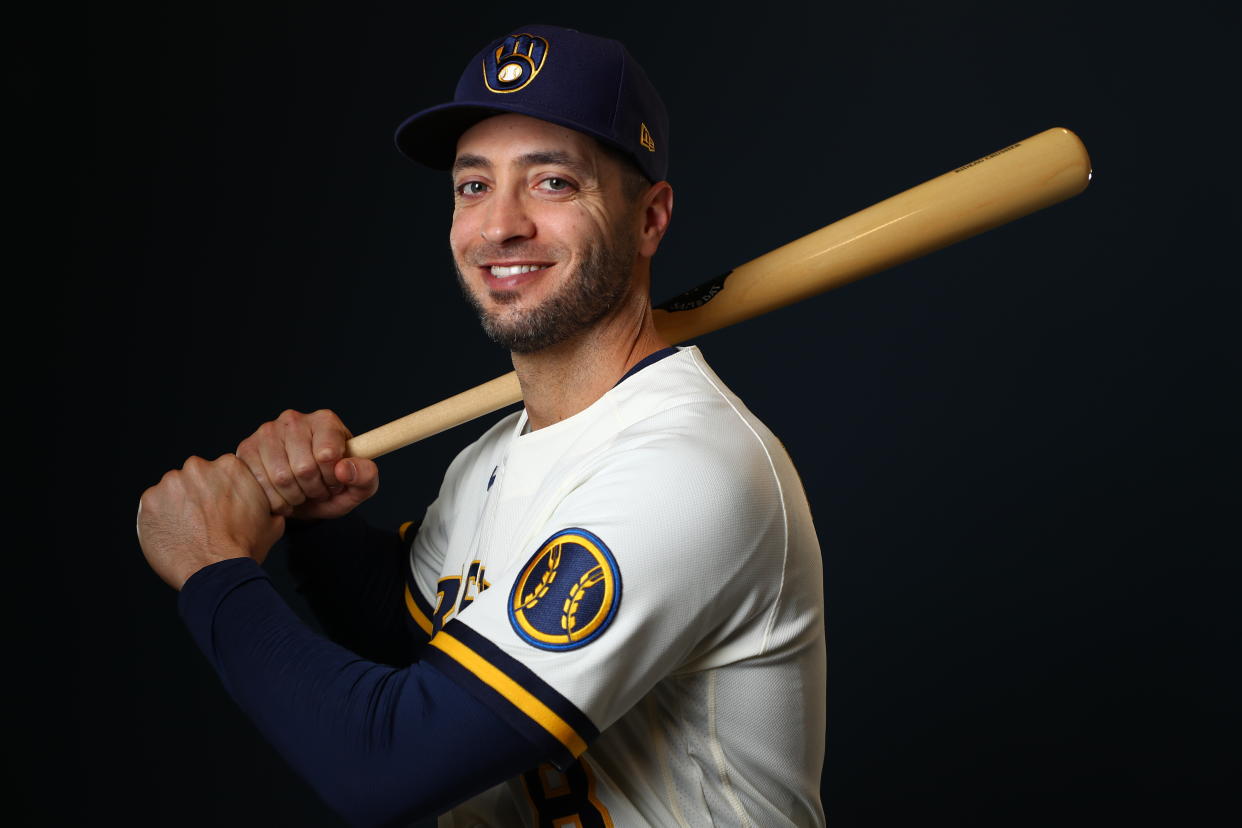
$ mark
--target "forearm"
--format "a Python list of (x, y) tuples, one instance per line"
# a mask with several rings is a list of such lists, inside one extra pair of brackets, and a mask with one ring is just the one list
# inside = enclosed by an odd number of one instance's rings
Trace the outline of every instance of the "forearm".
[(261, 568), (252, 560), (230, 560), (206, 568), (189, 579), (179, 597), (179, 609), (194, 638), (217, 671), (228, 692), (271, 743), (330, 805), (354, 824), (387, 825), (441, 812), (479, 791), (522, 772), (540, 759), (530, 744), (436, 669), (419, 663), (400, 670), (366, 660), (310, 631), (283, 601)]

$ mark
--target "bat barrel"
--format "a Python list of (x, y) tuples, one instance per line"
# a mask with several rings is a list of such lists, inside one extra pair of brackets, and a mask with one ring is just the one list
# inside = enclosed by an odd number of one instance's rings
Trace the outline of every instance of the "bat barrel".
[(940, 249), (1037, 211), (1080, 193), (1090, 181), (1090, 160), (1080, 139), (1070, 129), (1052, 128), (969, 163), (837, 221), (744, 264), (721, 279), (690, 291), (706, 298), (681, 303), (685, 310), (655, 310), (657, 329), (672, 342), (680, 342), (753, 318)]

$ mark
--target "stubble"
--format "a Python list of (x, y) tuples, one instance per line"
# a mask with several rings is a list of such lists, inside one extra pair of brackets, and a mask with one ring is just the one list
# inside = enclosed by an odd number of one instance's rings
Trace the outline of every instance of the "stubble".
[(484, 331), (496, 343), (515, 353), (533, 353), (559, 344), (589, 328), (614, 310), (627, 292), (637, 251), (637, 242), (626, 234), (618, 234), (624, 237), (590, 245), (571, 278), (540, 304), (523, 312), (505, 309), (519, 299), (517, 291), (492, 291), (489, 297), (499, 308), (488, 310), (470, 288), (459, 267), (455, 267), (463, 295), (478, 315)]

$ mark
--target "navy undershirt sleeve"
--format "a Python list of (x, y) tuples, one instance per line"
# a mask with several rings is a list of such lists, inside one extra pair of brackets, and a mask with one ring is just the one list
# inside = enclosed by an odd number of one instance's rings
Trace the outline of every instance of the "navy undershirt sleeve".
[(284, 542), (288, 552), (288, 568), (298, 592), (302, 595), (326, 634), (334, 641), (371, 660), (399, 667), (411, 664), (428, 637), (411, 621), (403, 599), (409, 544), (395, 531), (383, 531), (370, 526), (354, 513), (338, 519), (304, 523), (288, 520)]
[(258, 729), (331, 808), (355, 825), (398, 825), (446, 811), (454, 805), (544, 761), (536, 747), (434, 667), (416, 662), (403, 670), (369, 661), (311, 631), (285, 602), (261, 567), (253, 559), (229, 559), (204, 568), (188, 579), (178, 598), (179, 611), (193, 638), (215, 668), (225, 688)]

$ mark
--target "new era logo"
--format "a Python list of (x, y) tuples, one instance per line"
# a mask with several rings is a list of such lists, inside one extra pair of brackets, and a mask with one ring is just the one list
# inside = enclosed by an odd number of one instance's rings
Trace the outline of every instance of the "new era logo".
[(651, 152), (655, 152), (656, 149), (654, 140), (648, 128), (645, 123), (640, 123), (640, 135), (639, 139), (641, 145)]

